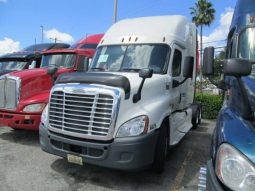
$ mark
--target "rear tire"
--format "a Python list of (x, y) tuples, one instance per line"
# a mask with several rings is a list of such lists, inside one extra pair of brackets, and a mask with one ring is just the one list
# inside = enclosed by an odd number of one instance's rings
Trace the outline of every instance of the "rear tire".
[(157, 140), (154, 156), (154, 160), (152, 166), (152, 170), (157, 173), (162, 173), (164, 169), (165, 161), (167, 155), (168, 149), (168, 143), (167, 128), (165, 124), (163, 123), (160, 128), (159, 130), (159, 134)]

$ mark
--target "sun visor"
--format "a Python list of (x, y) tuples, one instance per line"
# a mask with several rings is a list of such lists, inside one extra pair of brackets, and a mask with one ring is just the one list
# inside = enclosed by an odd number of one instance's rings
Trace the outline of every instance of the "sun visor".
[(60, 75), (57, 79), (55, 83), (56, 84), (72, 83), (91, 84), (99, 84), (111, 86), (118, 87), (123, 89), (125, 93), (125, 99), (129, 99), (130, 95), (130, 83), (127, 77), (120, 75), (112, 74), (108, 73), (90, 72), (77, 72), (73, 73), (69, 73)]

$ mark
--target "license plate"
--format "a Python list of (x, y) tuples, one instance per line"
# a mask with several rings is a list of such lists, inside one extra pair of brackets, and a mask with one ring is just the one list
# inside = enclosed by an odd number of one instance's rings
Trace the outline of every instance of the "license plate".
[(67, 158), (68, 162), (80, 165), (83, 165), (82, 157), (77, 156), (69, 154), (67, 154)]

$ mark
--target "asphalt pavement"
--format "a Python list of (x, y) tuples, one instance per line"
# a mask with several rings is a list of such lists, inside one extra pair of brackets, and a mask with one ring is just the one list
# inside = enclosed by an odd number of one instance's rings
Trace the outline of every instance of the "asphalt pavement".
[(92, 191), (111, 191), (115, 190), (128, 191), (169, 191), (182, 190), (193, 191), (197, 190), (198, 174), (200, 166), (204, 165), (208, 159), (209, 155), (211, 136), (215, 125), (214, 121), (203, 120), (197, 129), (191, 130), (178, 145), (171, 149), (167, 157), (165, 171), (161, 174), (154, 173), (149, 170), (138, 172), (125, 172), (89, 165), (81, 166), (69, 163), (64, 159), (44, 152), (40, 149), (38, 132), (25, 131), (19, 130), (13, 130), (8, 127), (0, 127), (0, 191)]

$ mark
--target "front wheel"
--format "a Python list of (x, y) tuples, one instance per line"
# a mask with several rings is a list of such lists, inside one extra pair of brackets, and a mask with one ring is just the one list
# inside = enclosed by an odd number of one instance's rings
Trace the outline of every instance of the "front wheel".
[(152, 169), (153, 171), (158, 173), (162, 173), (164, 169), (165, 161), (167, 155), (168, 149), (168, 143), (167, 132), (167, 128), (165, 124), (162, 124), (159, 130), (159, 133), (156, 145), (154, 157), (154, 160), (152, 165)]

